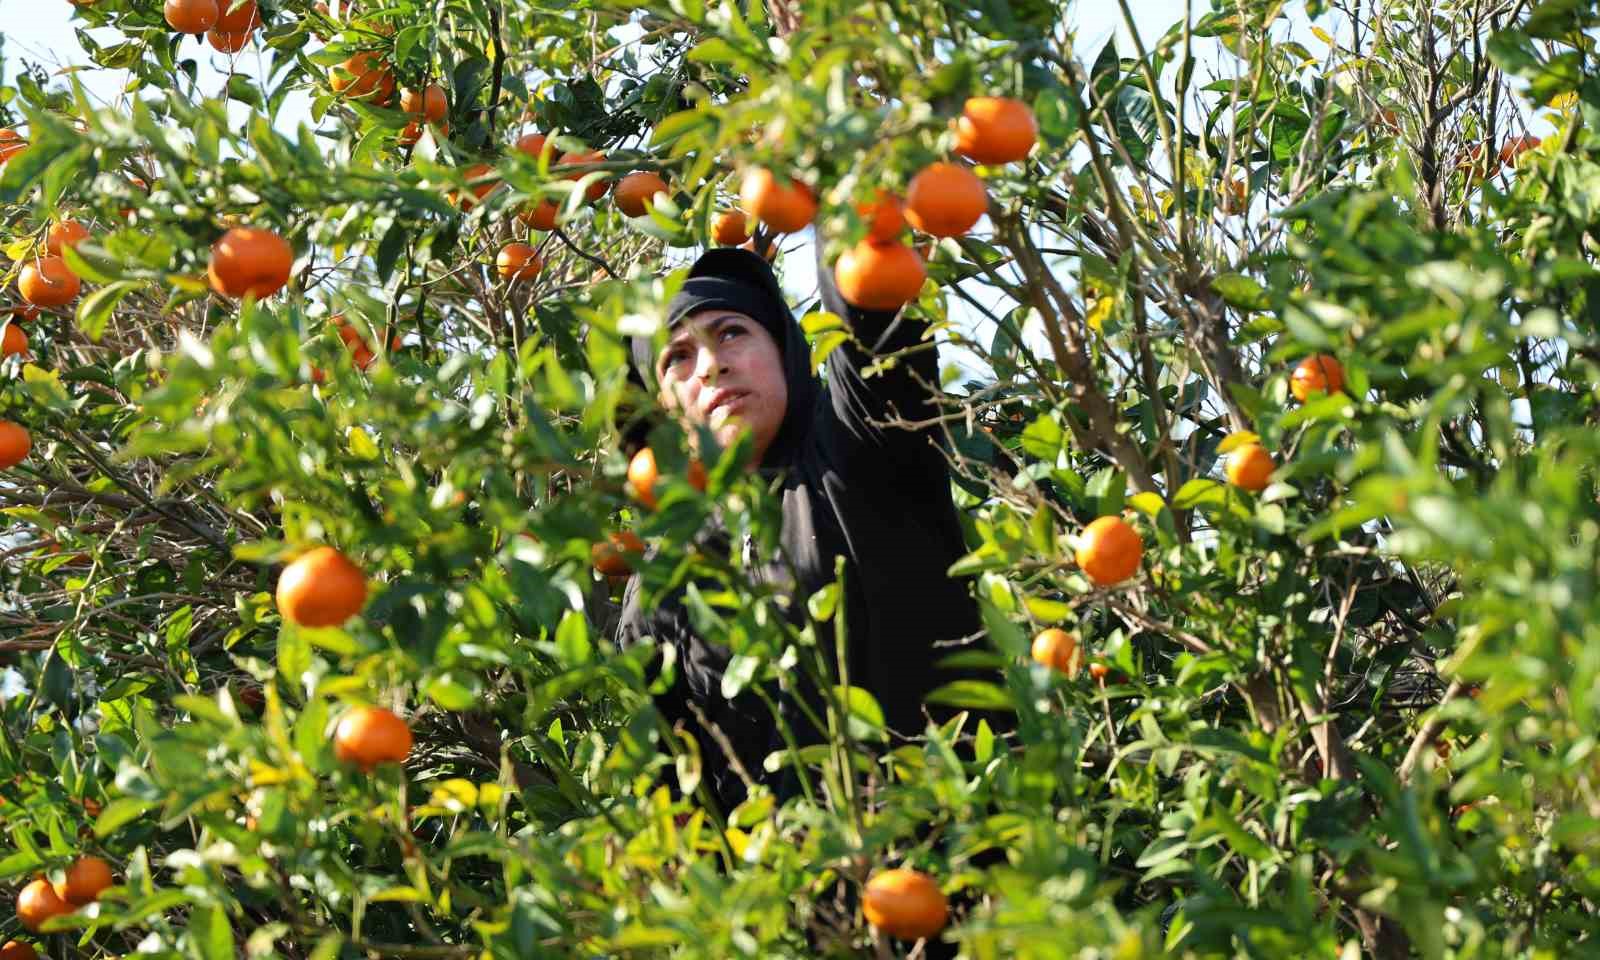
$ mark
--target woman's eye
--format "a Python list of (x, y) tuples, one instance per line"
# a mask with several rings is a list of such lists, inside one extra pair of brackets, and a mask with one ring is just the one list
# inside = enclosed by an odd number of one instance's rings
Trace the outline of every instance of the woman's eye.
[(719, 338), (724, 340), (734, 336), (740, 335), (744, 332), (742, 328), (734, 326), (725, 326), (719, 333)]

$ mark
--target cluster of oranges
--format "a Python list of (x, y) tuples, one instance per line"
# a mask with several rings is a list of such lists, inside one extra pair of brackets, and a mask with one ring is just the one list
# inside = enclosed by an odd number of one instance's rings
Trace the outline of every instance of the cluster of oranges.
[[(989, 197), (983, 182), (966, 164), (938, 160), (919, 171), (909, 182), (904, 199), (882, 190), (857, 210), (867, 227), (866, 236), (839, 256), (834, 275), (841, 294), (850, 304), (870, 310), (895, 310), (918, 295), (927, 276), (921, 256), (899, 239), (906, 226), (934, 238), (965, 235), (988, 211)], [(962, 114), (953, 123), (956, 153), (977, 164), (996, 165), (1025, 159), (1037, 141), (1037, 125), (1031, 109), (1018, 99), (985, 96), (967, 99)], [(752, 168), (741, 179), (740, 202), (743, 213), (760, 221), (777, 234), (796, 233), (810, 224), (819, 212), (816, 197), (809, 185), (762, 168)], [(718, 244), (740, 243), (746, 234), (744, 218), (723, 214), (713, 224), (713, 236)]]
[[(98, 899), (103, 891), (113, 885), (114, 877), (110, 865), (99, 856), (87, 855), (78, 858), (69, 865), (61, 882), (53, 884), (42, 876), (25, 885), (16, 899), (16, 916), (29, 931), (38, 932), (46, 921), (53, 917), (67, 914)], [(36, 956), (31, 947), (14, 941), (4, 946), (5, 958)]]
[(243, 49), (249, 42), (254, 32), (262, 23), (255, 0), (165, 0), (163, 11), (167, 23), (176, 32), (188, 34), (205, 34), (210, 45), (219, 52), (234, 54)]
[[(280, 575), (275, 594), (276, 606), (285, 620), (302, 627), (319, 628), (340, 626), (364, 608), (368, 594), (367, 578), (362, 569), (336, 548), (324, 546), (311, 549), (291, 562)], [(358, 706), (344, 713), (335, 729), (333, 744), (336, 759), (368, 772), (383, 764), (403, 762), (410, 753), (414, 739), (407, 723), (392, 711), (376, 706)]]

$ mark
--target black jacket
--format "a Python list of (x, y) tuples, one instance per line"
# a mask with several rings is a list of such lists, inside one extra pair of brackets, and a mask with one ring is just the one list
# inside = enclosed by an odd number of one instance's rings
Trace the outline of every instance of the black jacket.
[[(862, 374), (876, 357), (920, 344), (924, 324), (851, 307), (839, 295), (829, 270), (818, 263), (824, 309), (845, 318), (855, 337), (825, 357), (826, 387), (795, 381), (810, 377), (803, 337), (791, 314), (784, 349), (792, 396), (798, 392), (802, 407), (791, 406), (779, 436), (784, 553), (793, 561), (797, 598), (789, 605), (796, 623), (803, 619), (804, 599), (834, 579), (834, 556), (845, 556), (850, 682), (871, 692), (883, 709), (888, 727), (901, 737), (925, 731), (924, 695), (961, 674), (936, 669), (936, 660), (961, 648), (953, 642), (976, 637), (981, 623), (966, 580), (949, 578), (946, 570), (967, 551), (952, 499), (947, 463), (938, 446), (943, 433), (936, 425), (915, 430), (874, 425), (886, 419), (926, 420), (941, 412), (927, 391), (940, 383), (936, 352), (926, 347), (867, 379)], [(626, 646), (649, 636), (678, 648), (676, 687), (656, 701), (670, 723), (681, 723), (700, 742), (708, 785), (725, 806), (738, 802), (746, 792), (715, 741), (704, 734), (691, 702), (731, 740), (747, 772), (761, 779), (764, 756), (783, 747), (768, 708), (751, 692), (729, 702), (720, 691), (729, 650), (695, 634), (676, 594), (649, 611), (641, 609), (638, 577), (628, 583), (617, 641)], [(784, 710), (805, 741), (818, 738), (789, 703)], [(833, 661), (831, 632), (818, 638)]]

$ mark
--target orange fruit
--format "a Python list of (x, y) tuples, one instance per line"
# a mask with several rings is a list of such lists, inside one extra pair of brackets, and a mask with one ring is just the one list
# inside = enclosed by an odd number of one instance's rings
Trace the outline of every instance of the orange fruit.
[(413, 746), (413, 736), (405, 721), (389, 710), (374, 706), (360, 706), (347, 711), (337, 724), (334, 735), (334, 753), (339, 762), (353, 764), (365, 771), (370, 771), (378, 765), (386, 763), (403, 763)]
[(0, 420), (0, 470), (10, 469), (23, 461), (31, 451), (31, 436), (27, 429), (9, 420)]
[(745, 213), (740, 209), (722, 211), (714, 218), (711, 228), (713, 241), (719, 246), (737, 246), (750, 239)]
[[(569, 165), (590, 164), (604, 161), (605, 157), (601, 151), (578, 151), (572, 153), (564, 154), (557, 160), (558, 165)], [(587, 188), (585, 195), (587, 200), (592, 202), (601, 198), (611, 186), (609, 179), (603, 178)], [(580, 171), (564, 175), (564, 179), (576, 181), (589, 174), (592, 171)]]
[(252, 34), (248, 31), (234, 32), (225, 32), (214, 29), (206, 33), (207, 42), (217, 51), (227, 54), (234, 54), (244, 49), (249, 43)]
[(220, 13), (216, 0), (165, 0), (163, 12), (167, 22), (172, 29), (184, 34), (201, 34), (211, 29), (218, 20)]
[(18, 941), (12, 940), (0, 947), (0, 960), (38, 960), (38, 954), (32, 945)]
[(1248, 200), (1246, 196), (1246, 184), (1241, 180), (1234, 179), (1228, 182), (1225, 188), (1221, 191), (1220, 208), (1225, 214), (1236, 215), (1245, 212), (1248, 208)]
[(743, 210), (779, 233), (787, 234), (801, 231), (814, 220), (818, 211), (817, 202), (809, 187), (800, 181), (787, 178), (782, 182), (769, 170), (762, 168), (752, 168), (742, 178), (740, 196)]
[(367, 597), (367, 580), (362, 570), (334, 547), (324, 546), (312, 549), (289, 564), (281, 575), (276, 588), (276, 605), (285, 619), (300, 626), (315, 627), (338, 626), (361, 611)]
[(259, 299), (275, 293), (288, 282), (294, 254), (289, 244), (275, 232), (264, 228), (236, 227), (229, 230), (212, 245), (208, 271), (210, 285), (216, 293), (235, 298), (252, 295)]
[(262, 24), (256, 0), (243, 0), (236, 5), (234, 0), (217, 0), (219, 8), (219, 16), (214, 26), (215, 32), (227, 34), (246, 34)]
[(0, 358), (27, 353), (29, 345), (28, 337), (21, 327), (14, 323), (10, 323), (5, 326), (3, 335), (0, 335)]
[(28, 142), (20, 135), (10, 128), (0, 128), (0, 167), (11, 157), (19, 153), (27, 148)]
[(1031, 646), (1031, 657), (1036, 662), (1072, 677), (1076, 676), (1080, 668), (1081, 658), (1078, 643), (1074, 635), (1058, 628), (1047, 628), (1036, 636)]
[(969, 98), (965, 103), (962, 115), (956, 119), (956, 152), (978, 163), (994, 165), (1025, 159), (1037, 140), (1037, 126), (1031, 108), (1021, 101), (1013, 98), (980, 96)]
[(38, 932), (43, 923), (50, 918), (72, 912), (72, 907), (57, 895), (49, 881), (42, 879), (36, 879), (25, 886), (17, 897), (16, 914), (24, 927), (34, 932)]
[[(398, 141), (403, 145), (412, 145), (420, 140), (423, 130), (422, 125), (417, 121), (413, 120), (406, 125), (397, 137)], [(441, 121), (433, 124), (439, 136), (449, 136), (449, 124)]]
[(47, 308), (60, 307), (72, 301), (80, 292), (81, 284), (79, 278), (69, 270), (60, 256), (47, 256), (28, 261), (22, 268), (17, 283), (18, 289), (23, 299), (32, 304)]
[(376, 355), (365, 343), (361, 343), (352, 350), (352, 362), (362, 371), (368, 370), (376, 359)]
[(75, 248), (90, 235), (88, 229), (77, 220), (69, 219), (56, 222), (49, 229), (46, 236), (46, 249), (51, 256), (60, 256), (63, 246)]
[[(475, 205), (476, 201), (482, 199), (499, 186), (499, 180), (497, 178), (474, 186), (468, 186), (473, 198), (465, 197), (456, 192), (452, 192), (452, 198), (458, 202), (462, 210), (469, 210)], [(463, 177), (470, 183), (493, 173), (495, 168), (486, 163), (478, 163), (469, 166), (462, 171)]]
[(1541, 138), (1530, 136), (1510, 137), (1500, 150), (1500, 160), (1503, 165), (1514, 166), (1521, 155), (1541, 145)]
[(1109, 669), (1106, 664), (1097, 662), (1089, 665), (1088, 671), (1090, 675), (1096, 682), (1103, 683), (1109, 673)]
[(436, 83), (431, 83), (420, 91), (409, 88), (401, 90), (400, 109), (408, 114), (422, 117), (425, 122), (438, 123), (446, 117), (448, 110), (446, 95), (443, 87)]
[(330, 81), (333, 91), (358, 99), (370, 98), (374, 103), (381, 104), (389, 100), (394, 91), (395, 85), (393, 74), (376, 54), (371, 52), (360, 52), (347, 59), (331, 76)]
[(870, 310), (896, 310), (919, 295), (926, 279), (926, 271), (922, 259), (909, 246), (897, 241), (879, 243), (863, 240), (841, 254), (835, 266), (835, 278), (839, 291), (846, 301), (857, 307)]
[(515, 144), (515, 149), (536, 160), (546, 151), (547, 146), (552, 146), (545, 135), (538, 133), (529, 133), (519, 137)]
[(939, 237), (952, 237), (964, 234), (988, 211), (988, 194), (981, 180), (967, 168), (949, 162), (936, 162), (927, 166), (914, 177), (908, 187), (906, 201), (906, 217), (917, 230)]
[(115, 883), (110, 864), (98, 856), (89, 855), (80, 857), (69, 866), (63, 882), (53, 887), (57, 897), (71, 905), (80, 906), (97, 900), (101, 892)]
[(1229, 482), (1242, 489), (1252, 492), (1259, 492), (1267, 486), (1271, 475), (1277, 467), (1271, 455), (1261, 445), (1252, 443), (1236, 448), (1229, 454), (1225, 470)]
[(591, 548), (591, 560), (596, 570), (607, 576), (625, 576), (634, 570), (630, 559), (636, 559), (643, 551), (645, 546), (638, 536), (631, 531), (622, 531), (611, 534), (607, 541), (594, 543)]
[(519, 219), (533, 229), (543, 231), (553, 230), (557, 225), (558, 207), (554, 202), (547, 200), (540, 200), (532, 209), (526, 210), (519, 214)]
[(497, 271), (502, 280), (509, 282), (521, 280), (530, 280), (537, 276), (542, 267), (542, 261), (533, 247), (526, 243), (514, 242), (506, 245), (499, 251), (496, 260)]
[(27, 427), (19, 426), (10, 421), (0, 421), (0, 470), (9, 470), (26, 459), (30, 450), (34, 450), (34, 437), (27, 432)]
[(1326, 354), (1317, 354), (1302, 360), (1291, 375), (1290, 386), (1293, 396), (1303, 404), (1315, 393), (1335, 393), (1341, 390), (1345, 381), (1342, 366), (1336, 358)]
[(948, 920), (948, 901), (932, 877), (908, 867), (876, 872), (867, 883), (862, 900), (863, 913), (871, 925), (892, 936), (908, 940), (916, 940), (933, 936), (943, 929)]
[[(653, 509), (656, 505), (654, 488), (659, 476), (655, 455), (650, 447), (643, 447), (631, 459), (627, 473), (627, 478), (633, 494), (640, 502)], [(694, 488), (702, 492), (706, 489), (707, 477), (704, 466), (697, 460), (690, 460), (687, 471), (687, 479)]]
[(1076, 552), (1076, 562), (1097, 586), (1113, 586), (1132, 577), (1139, 568), (1142, 552), (1142, 539), (1135, 529), (1119, 517), (1107, 516), (1096, 519), (1087, 526), (1080, 538), (1080, 545)]
[(903, 202), (896, 195), (880, 189), (876, 193), (875, 200), (857, 205), (857, 211), (867, 226), (867, 240), (880, 243), (885, 243), (896, 240), (906, 225)]
[(655, 195), (668, 192), (668, 187), (665, 181), (654, 172), (638, 171), (627, 175), (617, 184), (613, 196), (617, 207), (625, 216), (634, 217), (644, 215), (650, 201)]

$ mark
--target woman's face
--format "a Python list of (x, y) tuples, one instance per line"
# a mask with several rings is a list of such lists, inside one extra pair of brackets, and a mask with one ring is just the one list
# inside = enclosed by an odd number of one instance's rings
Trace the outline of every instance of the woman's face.
[(661, 405), (677, 414), (686, 427), (705, 424), (723, 447), (730, 445), (744, 429), (751, 432), (755, 449), (755, 463), (759, 463), (782, 425), (787, 405), (787, 388), (780, 350), (773, 337), (757, 322), (737, 311), (713, 308), (690, 315), (676, 329), (656, 360)]

